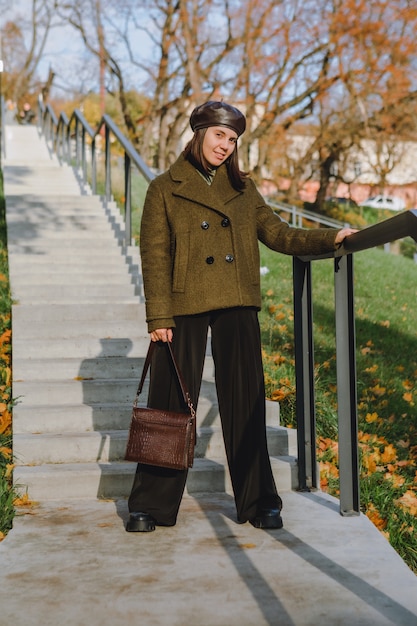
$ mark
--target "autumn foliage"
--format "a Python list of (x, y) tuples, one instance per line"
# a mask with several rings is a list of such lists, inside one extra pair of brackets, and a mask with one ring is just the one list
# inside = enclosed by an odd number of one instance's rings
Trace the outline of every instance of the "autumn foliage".
[[(11, 393), (11, 370), (10, 366), (11, 350), (11, 328), (6, 328), (0, 336), (0, 356), (1, 378), (0, 390), (1, 394), (0, 405), (0, 434), (6, 435), (11, 433), (11, 412), (10, 407)], [(6, 316), (0, 319), (0, 322), (3, 327), (6, 325), (10, 325), (10, 316)], [(0, 454), (4, 449), (0, 448)]]

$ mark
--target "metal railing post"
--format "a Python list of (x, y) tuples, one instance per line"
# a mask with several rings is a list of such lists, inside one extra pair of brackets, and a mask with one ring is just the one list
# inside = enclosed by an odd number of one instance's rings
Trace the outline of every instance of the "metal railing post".
[(66, 160), (69, 165), (71, 164), (71, 133), (70, 124), (66, 127), (65, 136), (65, 150)]
[(82, 169), (83, 183), (86, 184), (87, 182), (87, 169), (86, 148), (86, 132), (84, 127), (82, 127), (81, 134), (82, 157)]
[(110, 139), (110, 129), (106, 124), (105, 129), (105, 194), (106, 202), (109, 202), (111, 198), (111, 162)]
[(75, 120), (75, 165), (77, 169), (79, 168), (80, 160), (80, 147), (79, 142), (80, 144), (79, 137), (79, 122), (77, 118)]
[(335, 259), (335, 309), (336, 331), (337, 392), (338, 404), (338, 424), (339, 440), (338, 444), (340, 487), (340, 513), (344, 516), (360, 515), (360, 498), (358, 452), (358, 432), (355, 349), (355, 322), (353, 276), (353, 254)]
[(91, 181), (92, 193), (96, 195), (97, 187), (97, 166), (96, 145), (96, 141), (94, 137), (91, 144)]
[(131, 198), (131, 160), (128, 154), (125, 151), (124, 160), (125, 194), (125, 242), (127, 246), (131, 245), (132, 235), (132, 221)]
[(316, 441), (316, 428), (314, 382), (313, 314), (312, 309), (311, 262), (305, 262), (294, 256), (293, 263), (294, 301), (294, 331), (295, 353), (296, 401), (298, 460), (298, 478), (299, 482), (298, 489), (302, 491), (307, 491), (311, 488), (317, 488)]

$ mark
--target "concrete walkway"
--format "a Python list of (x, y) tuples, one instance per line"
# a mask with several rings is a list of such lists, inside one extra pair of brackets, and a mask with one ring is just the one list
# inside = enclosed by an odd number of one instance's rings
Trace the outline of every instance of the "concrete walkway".
[[(332, 626), (417, 625), (417, 579), (385, 539), (365, 516), (340, 517), (338, 500), (321, 493), (302, 493), (284, 491), (284, 530), (264, 531), (236, 523), (233, 498), (225, 493), (195, 493), (184, 497), (177, 525), (173, 528), (160, 528), (149, 534), (126, 533), (127, 504), (125, 499), (99, 500), (95, 498), (42, 500), (19, 510), (12, 530), (0, 546), (0, 626), (94, 626), (99, 625), (196, 626)], [(8, 140), (9, 154), (33, 164), (42, 144), (32, 129), (20, 128)], [(19, 137), (26, 141), (26, 151), (17, 145)], [(28, 136), (34, 144), (32, 153), (27, 144)]]

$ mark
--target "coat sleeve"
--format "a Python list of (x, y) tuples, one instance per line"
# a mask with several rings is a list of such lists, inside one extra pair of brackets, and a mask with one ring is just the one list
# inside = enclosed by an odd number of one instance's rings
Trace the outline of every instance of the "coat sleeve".
[(265, 202), (263, 198), (253, 184), (252, 191), (255, 197), (254, 202), (256, 209), (257, 235), (259, 240), (267, 246), (275, 251), (294, 256), (311, 255), (319, 255), (334, 251), (338, 247), (335, 240), (338, 229), (326, 228), (320, 228), (308, 229), (291, 227), (276, 214)]
[(146, 317), (149, 333), (158, 328), (171, 328), (175, 326), (172, 313), (171, 298), (172, 290), (171, 286), (172, 264), (170, 249), (171, 243), (170, 230), (164, 197), (162, 193), (162, 186), (157, 178), (149, 185), (144, 205), (140, 233), (140, 250), (146, 306)]

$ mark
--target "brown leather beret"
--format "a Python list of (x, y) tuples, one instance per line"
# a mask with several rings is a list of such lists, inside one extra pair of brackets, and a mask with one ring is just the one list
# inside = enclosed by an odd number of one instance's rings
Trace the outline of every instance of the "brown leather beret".
[(245, 131), (246, 125), (246, 118), (238, 109), (224, 102), (218, 101), (209, 101), (196, 107), (191, 114), (190, 119), (190, 124), (193, 131), (212, 126), (225, 126), (235, 131), (239, 137)]

